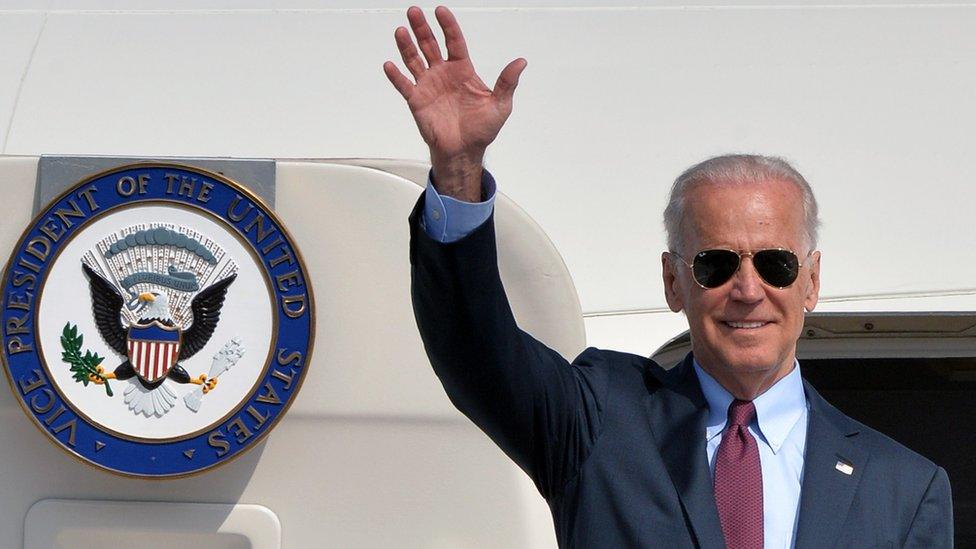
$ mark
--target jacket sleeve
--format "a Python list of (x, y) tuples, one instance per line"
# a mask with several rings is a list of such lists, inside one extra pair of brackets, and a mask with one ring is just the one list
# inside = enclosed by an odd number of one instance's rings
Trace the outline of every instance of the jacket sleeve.
[(517, 327), (501, 282), (497, 264), (493, 216), (467, 236), (453, 243), (437, 243), (420, 226), (423, 207), (423, 195), (410, 217), (411, 290), (414, 312), (427, 355), (450, 400), (531, 477), (544, 497), (551, 498), (574, 476), (599, 434), (607, 390), (609, 370), (601, 352), (588, 349), (572, 364)]
[(903, 547), (948, 548), (953, 548), (953, 519), (951, 493), (948, 477), (944, 469), (939, 467), (930, 482), (917, 510)]

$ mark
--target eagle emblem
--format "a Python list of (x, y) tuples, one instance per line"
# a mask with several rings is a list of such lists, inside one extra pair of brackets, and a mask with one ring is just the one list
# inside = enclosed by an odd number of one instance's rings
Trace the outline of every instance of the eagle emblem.
[[(104, 240), (82, 260), (82, 270), (89, 284), (94, 319), (101, 339), (123, 359), (111, 372), (99, 364), (90, 364), (77, 380), (102, 385), (113, 379), (130, 382), (125, 390), (125, 402), (134, 413), (146, 416), (162, 416), (175, 405), (177, 394), (166, 382), (198, 385), (203, 395), (212, 391), (217, 383), (217, 373), (190, 376), (183, 364), (205, 347), (216, 330), (228, 289), (236, 279), (236, 266), (232, 261), (220, 262), (222, 251), (212, 241), (208, 247), (194, 236), (162, 224), (128, 228)], [(243, 352), (237, 339), (229, 342), (214, 358), (214, 367), (222, 363), (225, 371)], [(200, 405), (200, 394), (187, 394), (186, 405), (195, 411)], [(201, 289), (198, 277), (208, 278), (216, 275), (218, 280)], [(216, 267), (222, 264), (224, 277), (217, 274)]]
[[(249, 188), (219, 173), (183, 164), (152, 161), (125, 164), (89, 175), (77, 159), (42, 158), (38, 165), (39, 182), (62, 186), (62, 169), (40, 170), (48, 161), (81, 177), (40, 210), (15, 246), (0, 275), (4, 305), (0, 312), (0, 366), (20, 407), (46, 437), (73, 456), (112, 473), (141, 478), (174, 478), (209, 470), (247, 452), (266, 437), (294, 402), (310, 367), (315, 330), (315, 303), (309, 274), (292, 236), (270, 205)], [(275, 166), (273, 160), (207, 160), (228, 173), (245, 173), (255, 189), (274, 190)]]

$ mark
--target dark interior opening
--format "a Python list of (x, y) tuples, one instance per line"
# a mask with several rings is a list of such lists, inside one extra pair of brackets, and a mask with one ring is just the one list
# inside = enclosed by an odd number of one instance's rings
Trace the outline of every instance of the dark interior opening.
[(961, 547), (976, 547), (976, 423), (976, 357), (970, 358), (870, 359), (803, 359), (801, 369), (803, 376), (831, 403), (847, 415), (887, 435), (946, 469), (952, 489), (956, 546)]

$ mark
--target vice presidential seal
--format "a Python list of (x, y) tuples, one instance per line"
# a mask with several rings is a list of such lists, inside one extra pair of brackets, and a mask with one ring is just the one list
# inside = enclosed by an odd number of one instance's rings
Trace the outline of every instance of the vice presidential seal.
[(113, 472), (140, 477), (175, 477), (200, 472), (241, 454), (268, 433), (285, 412), (299, 390), (310, 355), (314, 328), (312, 291), (299, 252), (279, 219), (262, 201), (231, 180), (200, 169), (170, 164), (145, 163), (127, 166), (90, 177), (67, 190), (38, 215), (14, 249), (3, 274), (3, 364), (14, 393), (31, 419), (54, 443), (83, 460)]

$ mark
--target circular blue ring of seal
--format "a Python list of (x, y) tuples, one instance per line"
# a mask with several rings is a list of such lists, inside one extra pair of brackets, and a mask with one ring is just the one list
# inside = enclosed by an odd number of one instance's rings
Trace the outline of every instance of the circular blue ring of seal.
[[(40, 212), (17, 243), (3, 272), (2, 349), (0, 357), (15, 397), (35, 425), (57, 446), (83, 461), (113, 473), (140, 478), (179, 478), (212, 469), (241, 455), (265, 437), (286, 412), (301, 387), (311, 355), (314, 336), (314, 299), (302, 256), (277, 216), (260, 198), (230, 179), (198, 168), (176, 164), (147, 162), (120, 167), (89, 177), (69, 188)], [(276, 331), (271, 340), (274, 346), (254, 388), (221, 422), (191, 436), (162, 441), (120, 436), (92, 423), (67, 400), (48, 377), (48, 367), (68, 367), (51, 356), (41, 357), (35, 323), (46, 274), (64, 246), (90, 222), (123, 206), (156, 205), (164, 202), (201, 210), (220, 220), (240, 237), (271, 282), (280, 276), (294, 284), (268, 283), (275, 306)], [(192, 181), (194, 191), (182, 193), (178, 181)], [(262, 225), (253, 223), (255, 216), (264, 216)], [(161, 234), (145, 237), (167, 239), (173, 236)]]

